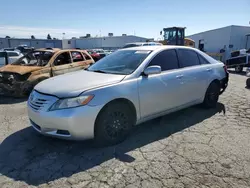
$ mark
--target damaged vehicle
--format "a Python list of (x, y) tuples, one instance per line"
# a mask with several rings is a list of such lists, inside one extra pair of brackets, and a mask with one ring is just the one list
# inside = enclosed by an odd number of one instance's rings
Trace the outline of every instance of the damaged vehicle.
[(16, 61), (10, 64), (0, 68), (0, 95), (19, 97), (27, 96), (32, 90), (36, 84), (48, 78), (67, 73), (83, 69), (94, 63), (94, 61), (87, 51), (83, 50), (68, 49), (66, 50), (57, 49), (40, 49), (34, 50), (28, 53), (24, 56), (20, 58)]

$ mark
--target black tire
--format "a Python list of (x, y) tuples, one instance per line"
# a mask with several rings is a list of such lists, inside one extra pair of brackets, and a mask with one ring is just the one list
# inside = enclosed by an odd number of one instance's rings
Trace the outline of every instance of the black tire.
[(246, 81), (246, 84), (247, 88), (250, 88), (250, 79), (249, 77)]
[(203, 102), (203, 106), (206, 108), (212, 108), (216, 107), (219, 97), (220, 92), (220, 88), (219, 83), (215, 82), (212, 82), (209, 86), (206, 92), (205, 97)]
[(134, 116), (133, 111), (128, 104), (121, 102), (114, 102), (109, 104), (105, 107), (101, 111), (97, 118), (95, 125), (95, 144), (98, 146), (105, 146), (114, 145), (124, 141), (129, 134), (132, 127), (134, 123)]
[(243, 67), (241, 66), (236, 66), (235, 69), (236, 74), (237, 73), (241, 73), (243, 71)]

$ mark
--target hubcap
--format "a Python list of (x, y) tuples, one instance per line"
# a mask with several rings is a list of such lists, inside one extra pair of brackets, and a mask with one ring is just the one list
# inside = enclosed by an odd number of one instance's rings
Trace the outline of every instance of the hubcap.
[(126, 117), (124, 113), (122, 112), (114, 112), (110, 113), (106, 120), (105, 125), (106, 125), (105, 128), (107, 135), (112, 139), (116, 139), (123, 135), (126, 131), (128, 127), (128, 122)]

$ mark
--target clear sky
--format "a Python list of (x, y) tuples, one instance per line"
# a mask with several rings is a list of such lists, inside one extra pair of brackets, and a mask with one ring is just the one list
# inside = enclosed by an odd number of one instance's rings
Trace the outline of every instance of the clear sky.
[(187, 26), (186, 35), (192, 34), (207, 30), (230, 25), (240, 25), (249, 26), (250, 16), (250, 0), (38, 0), (18, 0), (14, 1), (0, 0), (1, 5), (0, 18), (0, 37), (4, 37), (8, 35), (12, 37), (29, 37), (33, 35), (37, 38), (45, 38), (49, 32), (52, 37), (62, 38), (62, 33), (65, 33), (65, 38), (83, 36), (89, 33), (93, 36), (106, 36), (110, 31), (115, 35), (120, 35), (124, 33), (130, 35), (134, 35), (145, 37), (156, 38), (160, 37), (159, 33), (164, 27), (177, 26)]

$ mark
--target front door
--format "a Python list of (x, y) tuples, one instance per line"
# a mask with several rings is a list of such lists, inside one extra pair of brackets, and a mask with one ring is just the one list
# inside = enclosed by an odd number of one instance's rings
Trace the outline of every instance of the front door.
[(142, 76), (138, 79), (138, 83), (140, 104), (141, 118), (145, 118), (165, 111), (176, 107), (180, 105), (180, 97), (182, 96), (181, 91), (182, 84), (181, 77), (182, 74), (179, 68), (177, 56), (175, 50), (164, 50), (155, 56), (148, 66), (156, 65), (161, 66), (162, 70), (160, 74), (151, 75), (147, 76)]
[(70, 72), (71, 65), (70, 67), (71, 63), (72, 65), (72, 60), (69, 52), (63, 52), (57, 56), (52, 66), (52, 72), (53, 76), (55, 76), (60, 75), (65, 73)]

